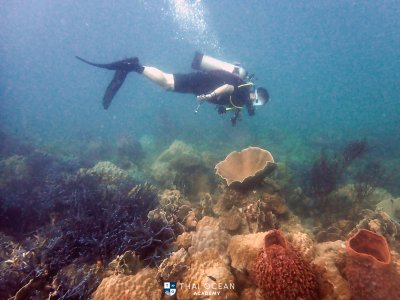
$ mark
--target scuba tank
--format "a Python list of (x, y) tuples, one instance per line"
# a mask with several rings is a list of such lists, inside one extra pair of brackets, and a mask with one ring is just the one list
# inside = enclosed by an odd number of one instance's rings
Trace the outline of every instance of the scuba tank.
[(204, 53), (196, 52), (192, 62), (192, 68), (196, 70), (206, 71), (217, 70), (223, 70), (230, 73), (235, 74), (243, 80), (247, 77), (247, 72), (244, 68), (237, 64), (233, 64), (225, 62), (203, 54)]

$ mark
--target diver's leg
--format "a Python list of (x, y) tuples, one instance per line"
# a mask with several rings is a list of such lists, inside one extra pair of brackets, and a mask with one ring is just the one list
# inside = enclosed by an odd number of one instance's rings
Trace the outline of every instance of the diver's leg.
[(173, 74), (165, 73), (162, 71), (154, 67), (150, 67), (144, 66), (144, 69), (142, 73), (144, 75), (153, 82), (165, 89), (168, 90), (174, 90), (174, 78)]

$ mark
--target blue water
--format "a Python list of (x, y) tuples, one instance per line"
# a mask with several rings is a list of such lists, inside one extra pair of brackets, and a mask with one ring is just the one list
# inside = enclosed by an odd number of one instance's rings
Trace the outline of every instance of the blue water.
[[(275, 156), (284, 160), (295, 160), (298, 152), (319, 151), (321, 146), (344, 143), (350, 139), (366, 137), (376, 153), (390, 161), (399, 160), (400, 88), (400, 3), (396, 1), (228, 1), (177, 1), (65, 1), (34, 0), (2, 2), (0, 12), (0, 124), (2, 130), (45, 147), (80, 144), (92, 138), (103, 138), (111, 141), (120, 135), (132, 135), (137, 138), (147, 135), (162, 138), (166, 147), (177, 138), (203, 149), (225, 153), (251, 145), (272, 149)], [(75, 59), (75, 54), (96, 62), (109, 62), (136, 55), (144, 65), (157, 67), (167, 72), (189, 72), (193, 54), (197, 50), (230, 62), (241, 62), (246, 69), (257, 74), (257, 84), (267, 86), (272, 100), (253, 117), (243, 116), (243, 120), (235, 128), (230, 126), (229, 118), (219, 116), (212, 105), (203, 105), (198, 114), (193, 113), (197, 103), (193, 96), (166, 92), (137, 74), (130, 74), (108, 110), (102, 109), (101, 100), (105, 89), (112, 77), (112, 72), (88, 66)]]

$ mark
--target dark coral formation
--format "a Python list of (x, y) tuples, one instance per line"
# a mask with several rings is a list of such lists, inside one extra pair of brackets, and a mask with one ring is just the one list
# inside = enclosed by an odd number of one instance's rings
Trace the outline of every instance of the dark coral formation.
[(315, 161), (310, 171), (310, 191), (312, 195), (319, 199), (322, 199), (328, 195), (336, 189), (340, 175), (339, 171), (340, 167), (338, 161), (330, 159), (324, 152), (321, 152), (320, 158)]
[(347, 257), (346, 266), (346, 275), (352, 291), (352, 295), (355, 300), (372, 300), (400, 299), (400, 288), (398, 284), (400, 281), (400, 275), (397, 273), (392, 264), (390, 250), (385, 238), (368, 230), (361, 229), (348, 239), (346, 246)]
[(356, 140), (348, 143), (341, 152), (335, 152), (329, 156), (325, 151), (322, 151), (320, 156), (313, 164), (306, 179), (305, 187), (306, 193), (316, 200), (315, 207), (320, 211), (325, 211), (331, 208), (329, 204), (329, 197), (338, 187), (344, 176), (346, 171), (353, 161), (359, 158), (365, 154), (367, 150), (367, 143), (365, 139), (360, 141)]
[[(151, 185), (147, 184), (138, 185), (128, 178), (119, 174), (125, 174), (111, 168), (111, 172), (99, 172), (99, 167), (92, 170), (85, 170), (72, 174), (55, 168), (53, 163), (46, 162), (46, 157), (41, 155), (40, 160), (29, 157), (30, 174), (44, 175), (45, 181), (38, 180), (35, 176), (28, 176), (31, 180), (27, 182), (23, 179), (6, 183), (1, 190), (2, 231), (8, 233), (11, 237), (1, 236), (0, 291), (0, 298), (8, 298), (17, 293), (20, 299), (32, 297), (46, 298), (51, 293), (51, 299), (61, 298), (68, 299), (87, 299), (99, 283), (105, 266), (116, 256), (128, 251), (134, 251), (146, 265), (157, 266), (169, 253), (170, 246), (175, 239), (175, 233), (170, 225), (158, 219), (148, 219), (147, 213), (158, 205), (157, 193)], [(27, 186), (19, 193), (12, 193), (19, 187)], [(110, 168), (110, 164), (102, 164), (106, 168)]]
[(368, 149), (368, 145), (366, 139), (361, 139), (363, 140), (354, 140), (349, 142), (345, 147), (342, 152), (342, 156), (341, 160), (342, 160), (341, 164), (342, 168), (346, 168), (347, 167), (356, 159), (364, 155)]
[(299, 252), (292, 247), (283, 235), (281, 231), (277, 230), (271, 230), (266, 235), (264, 239), (264, 248), (259, 254), (255, 263), (254, 271), (257, 284), (263, 291), (264, 299), (285, 299), (289, 300), (302, 299), (319, 299), (319, 285), (317, 276), (313, 266), (306, 262)]

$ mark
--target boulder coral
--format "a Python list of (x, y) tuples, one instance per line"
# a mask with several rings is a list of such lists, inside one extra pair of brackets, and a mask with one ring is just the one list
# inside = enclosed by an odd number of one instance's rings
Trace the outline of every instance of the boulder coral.
[(189, 194), (196, 195), (201, 191), (210, 191), (213, 185), (210, 173), (205, 162), (204, 161), (202, 155), (191, 146), (181, 141), (176, 140), (171, 144), (169, 148), (162, 152), (153, 164), (151, 168), (153, 177), (162, 187), (169, 188), (178, 188)]
[(158, 282), (156, 278), (157, 270), (146, 268), (134, 275), (115, 275), (104, 278), (99, 286), (92, 296), (93, 300), (105, 300), (116, 299), (133, 300), (145, 298), (154, 300), (162, 298), (162, 287)]
[(253, 263), (260, 251), (263, 246), (265, 234), (265, 232), (261, 232), (259, 233), (255, 233), (244, 235), (236, 235), (231, 238), (229, 243), (228, 250), (228, 254), (231, 260), (231, 266), (235, 271), (240, 272), (244, 274), (252, 270)]
[[(189, 300), (198, 298), (203, 299), (203, 298), (197, 296), (209, 296), (205, 299), (238, 299), (235, 284), (235, 278), (231, 272), (226, 258), (215, 248), (211, 248), (203, 251), (192, 254), (188, 261), (189, 266), (183, 275), (181, 282), (183, 285), (179, 287), (179, 290), (177, 296), (179, 300)], [(188, 284), (196, 284), (196, 289), (194, 290), (186, 286)]]
[(280, 230), (271, 230), (265, 235), (264, 242), (264, 247), (257, 257), (254, 268), (254, 273), (257, 285), (263, 290), (265, 299), (283, 299), (288, 300), (305, 299), (320, 299), (319, 284), (315, 268), (302, 257), (301, 254), (290, 245)]
[(217, 219), (205, 216), (196, 224), (196, 231), (190, 233), (191, 239), (191, 244), (187, 251), (183, 248), (181, 248), (166, 259), (163, 262), (159, 267), (158, 276), (162, 281), (167, 281), (172, 280), (178, 282), (177, 300), (189, 299), (238, 299), (235, 283), (235, 278), (231, 271), (229, 263), (229, 259), (226, 254), (230, 237), (225, 231), (221, 229)]
[(345, 242), (340, 240), (332, 242), (326, 242), (317, 244), (315, 248), (315, 258), (312, 262), (323, 271), (323, 278), (326, 283), (322, 288), (321, 294), (323, 294), (325, 300), (348, 300), (352, 299), (349, 285), (343, 275), (343, 270), (345, 266)]
[(345, 272), (352, 291), (353, 299), (372, 300), (388, 300), (386, 299), (396, 300), (400, 299), (400, 286), (399, 288), (400, 276), (396, 271), (393, 264), (389, 247), (385, 238), (369, 230), (361, 229), (348, 239), (346, 243), (346, 249), (347, 255)]
[(237, 187), (247, 187), (262, 179), (270, 172), (275, 169), (274, 159), (269, 151), (256, 147), (249, 147), (239, 152), (235, 151), (230, 153), (226, 158), (215, 166), (216, 174), (226, 181), (228, 186)]

